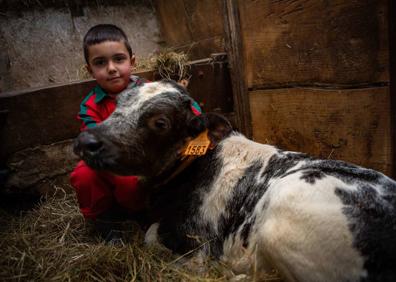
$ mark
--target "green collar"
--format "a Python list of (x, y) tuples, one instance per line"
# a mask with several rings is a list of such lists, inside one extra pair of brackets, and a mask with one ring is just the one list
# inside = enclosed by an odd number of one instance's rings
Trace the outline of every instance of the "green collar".
[[(111, 97), (104, 91), (106, 90), (102, 89), (99, 85), (96, 85), (95, 89), (94, 87), (94, 93), (96, 94), (95, 103), (99, 103), (106, 97)], [(129, 89), (133, 88), (140, 85), (141, 81), (138, 76), (131, 75), (129, 85), (126, 87)]]
[(99, 103), (100, 102), (107, 96), (109, 96), (98, 84), (94, 89), (94, 91), (96, 95), (95, 99), (95, 103)]

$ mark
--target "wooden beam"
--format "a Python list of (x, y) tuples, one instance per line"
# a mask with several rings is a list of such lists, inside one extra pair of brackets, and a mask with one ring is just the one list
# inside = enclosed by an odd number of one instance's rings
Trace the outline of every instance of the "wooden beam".
[(396, 4), (394, 0), (388, 0), (388, 8), (389, 38), (389, 53), (390, 59), (389, 63), (390, 89), (390, 104), (391, 108), (390, 112), (391, 118), (391, 140), (392, 148), (391, 152), (392, 156), (392, 177), (396, 179), (396, 20), (395, 22), (396, 14)]
[(253, 133), (253, 139), (261, 143), (271, 144), (286, 150), (303, 152), (318, 157), (328, 159), (339, 159), (381, 171), (391, 177), (392, 171), (392, 161), (391, 152), (392, 148), (391, 135), (389, 98), (389, 87), (380, 87), (340, 90), (312, 88), (295, 88), (258, 90), (250, 92)]
[(179, 52), (182, 51), (188, 54), (190, 60), (194, 60), (208, 57), (212, 53), (224, 51), (222, 5), (222, 0), (175, 0), (171, 1), (163, 0), (155, 0), (151, 2), (154, 4), (161, 31), (161, 37), (171, 49)]
[(239, 6), (242, 30), (241, 34), (244, 46), (246, 78), (248, 89), (255, 89), (289, 87), (299, 86), (306, 87), (331, 87), (338, 85), (345, 87), (352, 87), (356, 85), (360, 87), (377, 86), (388, 83), (388, 43), (387, 0), (337, 1), (325, 1), (309, 0), (303, 1), (286, 0), (282, 1), (239, 1)]
[(240, 15), (239, 13), (238, 0), (223, 0), (225, 40), (225, 46), (228, 56), (234, 104), (235, 114), (236, 112), (236, 121), (238, 129), (250, 139), (252, 136), (252, 128), (248, 92), (246, 81), (245, 68), (245, 63), (243, 53), (243, 46), (241, 36)]

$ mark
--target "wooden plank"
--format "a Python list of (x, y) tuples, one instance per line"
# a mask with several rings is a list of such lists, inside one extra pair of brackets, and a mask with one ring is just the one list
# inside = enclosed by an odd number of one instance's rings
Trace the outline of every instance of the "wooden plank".
[(177, 52), (183, 52), (188, 55), (190, 60), (196, 60), (204, 58), (207, 58), (210, 54), (215, 53), (224, 52), (225, 48), (224, 43), (224, 36), (216, 36), (200, 40), (196, 40), (186, 44), (170, 46), (170, 50)]
[(391, 114), (392, 146), (392, 156), (393, 164), (392, 175), (396, 180), (396, 40), (395, 42), (396, 34), (396, 21), (393, 19), (396, 19), (396, 2), (393, 0), (389, 0), (388, 18), (389, 20), (389, 38), (393, 38), (393, 40), (389, 40), (390, 46), (389, 44), (390, 56), (390, 88), (391, 110)]
[(226, 48), (228, 56), (231, 78), (232, 90), (234, 102), (234, 106), (236, 117), (237, 128), (249, 138), (252, 136), (251, 116), (249, 106), (249, 102), (248, 91), (245, 79), (245, 61), (243, 55), (242, 43), (240, 35), (241, 29), (240, 24), (239, 9), (237, 0), (223, 0), (225, 36)]
[(8, 114), (4, 128), (0, 145), (0, 158), (4, 159), (10, 154), (27, 147), (42, 144), (50, 144), (54, 142), (74, 137), (79, 131), (79, 123), (76, 119), (79, 105), (83, 98), (93, 87), (95, 82), (93, 80), (84, 82), (65, 85), (60, 85), (53, 87), (40, 88), (32, 90), (20, 91), (0, 94), (0, 110), (8, 110)]
[(178, 0), (174, 1), (156, 0), (154, 2), (162, 32), (162, 36), (168, 47), (173, 50), (179, 51), (183, 51), (188, 54), (191, 60), (199, 59), (208, 57), (211, 53), (224, 52), (223, 27), (221, 0)]
[(249, 88), (264, 88), (275, 87), (279, 88), (286, 85), (343, 85), (347, 84), (356, 85), (366, 85), (372, 83), (381, 83), (389, 81), (388, 67), (387, 0), (372, 1), (374, 0), (350, 1), (341, 0), (327, 1), (308, 0), (304, 1), (286, 0), (284, 1), (239, 1), (241, 14), (242, 35), (245, 49), (244, 54), (246, 63), (247, 83)]
[(184, 10), (189, 23), (190, 30), (192, 37), (195, 41), (206, 39), (210, 37), (219, 36), (224, 36), (223, 19), (222, 4), (222, 0), (184, 0)]
[(275, 145), (283, 149), (304, 152), (323, 158), (339, 159), (351, 162), (381, 171), (391, 176), (392, 162), (391, 152), (392, 148), (390, 126), (390, 99), (388, 86), (375, 88), (340, 90), (331, 90), (298, 88), (250, 91), (253, 131), (253, 136), (256, 141)]
[(189, 29), (189, 23), (184, 10), (184, 0), (165, 1), (167, 0), (156, 0), (154, 2), (157, 15), (160, 24), (161, 30), (162, 35), (168, 45), (173, 46), (184, 45), (192, 42), (192, 35)]
[(202, 63), (198, 62), (191, 64), (191, 79), (188, 88), (190, 95), (199, 102), (205, 112), (206, 111), (217, 112), (225, 114), (233, 112), (233, 100), (230, 94), (232, 90), (231, 87), (231, 80), (225, 56), (221, 61), (215, 57), (204, 61)]

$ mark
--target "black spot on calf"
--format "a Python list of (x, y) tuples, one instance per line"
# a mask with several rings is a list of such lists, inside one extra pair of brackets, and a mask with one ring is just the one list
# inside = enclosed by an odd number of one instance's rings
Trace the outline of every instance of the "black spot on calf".
[(335, 191), (337, 196), (341, 199), (345, 206), (343, 212), (347, 217), (351, 231), (354, 235), (354, 245), (362, 254), (366, 259), (364, 267), (368, 270), (369, 276), (367, 281), (392, 281), (396, 278), (393, 270), (396, 266), (396, 245), (395, 241), (396, 235), (396, 200), (395, 196), (389, 197), (379, 194), (372, 185), (361, 185), (354, 191), (349, 191), (339, 187)]

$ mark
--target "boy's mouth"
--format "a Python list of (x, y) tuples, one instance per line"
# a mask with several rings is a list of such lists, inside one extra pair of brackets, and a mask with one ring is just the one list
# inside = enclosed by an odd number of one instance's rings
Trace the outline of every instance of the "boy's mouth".
[(118, 76), (117, 77), (113, 77), (106, 80), (111, 81), (112, 81), (122, 78)]

